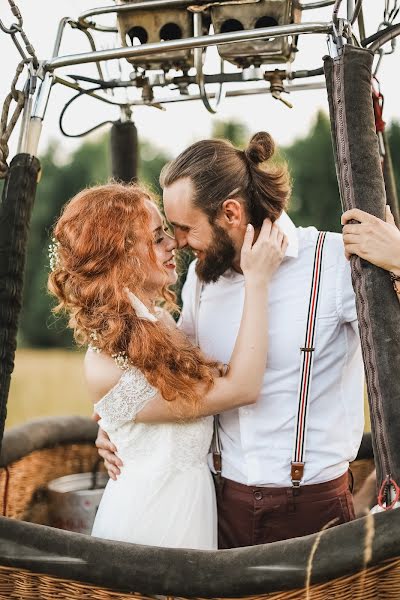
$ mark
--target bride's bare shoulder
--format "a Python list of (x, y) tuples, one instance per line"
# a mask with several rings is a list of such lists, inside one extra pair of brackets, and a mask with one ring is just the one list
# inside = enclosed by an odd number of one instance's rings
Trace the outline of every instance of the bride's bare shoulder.
[(86, 383), (88, 387), (89, 393), (93, 402), (99, 401), (119, 380), (122, 374), (121, 370), (115, 363), (111, 356), (88, 349), (84, 359), (84, 372)]
[(170, 312), (166, 310), (167, 309), (161, 307), (157, 307), (156, 312), (158, 319), (163, 322), (167, 326), (172, 328), (176, 328), (176, 323)]

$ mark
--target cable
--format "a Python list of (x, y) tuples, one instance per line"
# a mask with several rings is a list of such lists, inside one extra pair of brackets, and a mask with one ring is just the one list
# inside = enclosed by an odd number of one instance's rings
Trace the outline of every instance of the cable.
[(93, 88), (86, 90), (81, 90), (66, 103), (63, 108), (60, 114), (59, 121), (59, 126), (61, 131), (64, 136), (71, 138), (76, 138), (83, 137), (96, 130), (106, 124), (112, 124), (114, 121), (109, 120), (102, 122), (87, 130), (78, 134), (70, 134), (65, 131), (63, 125), (63, 118), (66, 111), (72, 103), (80, 97), (91, 92), (96, 91), (103, 88), (100, 85)]

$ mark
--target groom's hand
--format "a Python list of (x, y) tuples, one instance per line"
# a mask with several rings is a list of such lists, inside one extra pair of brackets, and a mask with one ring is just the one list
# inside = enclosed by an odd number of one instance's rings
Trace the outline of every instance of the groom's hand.
[(124, 465), (121, 460), (116, 455), (117, 450), (115, 446), (111, 442), (106, 432), (99, 427), (98, 433), (95, 444), (98, 449), (99, 455), (103, 458), (106, 469), (110, 478), (116, 480), (120, 472), (120, 467)]

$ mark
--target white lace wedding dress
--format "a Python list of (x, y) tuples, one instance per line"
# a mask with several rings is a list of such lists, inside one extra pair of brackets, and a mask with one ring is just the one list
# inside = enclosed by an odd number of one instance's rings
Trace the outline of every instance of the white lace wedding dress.
[(122, 375), (118, 383), (94, 406), (101, 419), (99, 425), (106, 431), (118, 450), (118, 455), (124, 463), (117, 481), (109, 479), (97, 512), (92, 532), (93, 536), (109, 539), (156, 546), (203, 549), (217, 549), (217, 521), (214, 485), (207, 463), (207, 457), (212, 436), (212, 417), (201, 418), (192, 422), (164, 424), (144, 424), (135, 422), (135, 416), (157, 392), (137, 368), (129, 368)]

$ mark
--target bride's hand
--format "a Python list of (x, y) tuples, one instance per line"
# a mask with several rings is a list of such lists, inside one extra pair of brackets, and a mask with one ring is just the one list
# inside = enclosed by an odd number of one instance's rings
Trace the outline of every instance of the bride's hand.
[(272, 223), (269, 219), (265, 219), (261, 228), (258, 238), (253, 245), (254, 235), (254, 230), (253, 225), (249, 224), (246, 231), (241, 252), (241, 258), (240, 265), (247, 283), (253, 283), (259, 285), (267, 285), (284, 258), (288, 243), (287, 237), (280, 229), (276, 223)]

